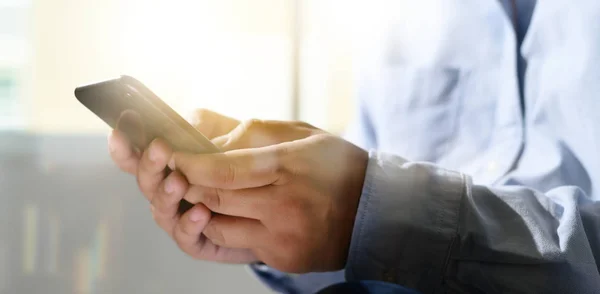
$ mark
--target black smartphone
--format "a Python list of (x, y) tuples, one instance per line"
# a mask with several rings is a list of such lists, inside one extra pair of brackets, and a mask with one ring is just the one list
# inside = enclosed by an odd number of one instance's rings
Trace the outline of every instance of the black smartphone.
[[(137, 80), (125, 75), (118, 78), (81, 86), (75, 88), (75, 96), (81, 103), (111, 127), (123, 133), (135, 147), (142, 151), (156, 138), (161, 138), (171, 146), (173, 150), (194, 153), (216, 153), (220, 151), (215, 145), (178, 114), (147, 87)], [(179, 212), (183, 213), (193, 205), (184, 200), (180, 204)], [(165, 172), (169, 172), (168, 168)]]

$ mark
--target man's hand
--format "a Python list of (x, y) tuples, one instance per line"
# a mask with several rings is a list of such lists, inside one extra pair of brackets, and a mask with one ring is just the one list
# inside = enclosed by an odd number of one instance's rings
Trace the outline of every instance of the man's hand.
[[(152, 213), (157, 224), (171, 236), (183, 251), (195, 258), (205, 260), (233, 263), (248, 263), (257, 261), (256, 256), (249, 249), (236, 249), (224, 248), (214, 244), (201, 233), (211, 218), (211, 212), (202, 204), (197, 204), (181, 216), (177, 213), (180, 200), (189, 192), (188, 183), (184, 176), (178, 172), (173, 172), (165, 177), (164, 171), (171, 156), (172, 151), (168, 145), (159, 140), (153, 141), (144, 153), (140, 153), (134, 150), (127, 139), (117, 131), (113, 131), (109, 137), (109, 147), (112, 159), (124, 171), (135, 175), (140, 189), (151, 204)], [(239, 121), (205, 110), (197, 110), (192, 117), (192, 124), (207, 137), (212, 138), (218, 137), (228, 133), (239, 125)], [(218, 141), (226, 142), (222, 136)]]
[(202, 203), (217, 214), (213, 216), (203, 232), (213, 244), (227, 248), (250, 249), (259, 260), (279, 270), (296, 273), (337, 270), (344, 267), (359, 199), (361, 194), (368, 158), (368, 153), (342, 139), (301, 123), (269, 122), (254, 121), (248, 125), (241, 125), (229, 134), (219, 139), (226, 150), (241, 149), (218, 154), (199, 155), (182, 153), (174, 153), (168, 165), (189, 180), (190, 188), (184, 199), (192, 203)]

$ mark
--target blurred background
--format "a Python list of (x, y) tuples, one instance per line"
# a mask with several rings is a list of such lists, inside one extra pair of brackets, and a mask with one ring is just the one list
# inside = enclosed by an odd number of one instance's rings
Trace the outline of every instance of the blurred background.
[(154, 226), (147, 204), (137, 190), (134, 179), (117, 171), (110, 162), (106, 148), (107, 126), (78, 103), (72, 92), (77, 85), (128, 74), (142, 81), (182, 115), (200, 106), (238, 118), (300, 119), (335, 133), (342, 132), (351, 115), (353, 64), (351, 45), (352, 8), (347, 1), (335, 0), (59, 0), (0, 0), (0, 293), (171, 293), (178, 290), (193, 293), (262, 293), (269, 292), (242, 266), (226, 266), (194, 261), (182, 254), (166, 235)]

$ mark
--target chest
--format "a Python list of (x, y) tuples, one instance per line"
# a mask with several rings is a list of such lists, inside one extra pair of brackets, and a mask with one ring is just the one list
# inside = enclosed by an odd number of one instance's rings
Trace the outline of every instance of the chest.
[[(535, 9), (528, 32), (521, 46), (517, 48), (517, 38), (510, 19), (500, 3), (494, 0), (481, 1), (425, 0), (416, 5), (414, 1), (398, 1), (380, 11), (382, 31), (362, 47), (365, 77), (363, 86), (370, 95), (365, 96), (376, 135), (377, 146), (381, 150), (402, 155), (412, 160), (421, 160), (439, 163), (449, 168), (472, 172), (491, 160), (482, 161), (482, 157), (493, 157), (501, 147), (503, 156), (516, 157), (524, 138), (524, 129), (542, 116), (551, 116), (555, 118), (549, 125), (564, 126), (565, 109), (587, 105), (596, 107), (595, 99), (589, 94), (597, 83), (583, 83), (600, 75), (600, 5), (592, 1), (540, 1)], [(522, 85), (519, 84), (517, 62), (520, 54), (526, 62), (527, 68)]]

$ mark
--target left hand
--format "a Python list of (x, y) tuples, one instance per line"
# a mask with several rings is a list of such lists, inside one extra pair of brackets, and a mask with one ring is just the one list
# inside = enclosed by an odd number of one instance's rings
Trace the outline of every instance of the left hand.
[(368, 160), (367, 152), (340, 138), (316, 129), (308, 130), (306, 125), (278, 122), (269, 126), (248, 128), (240, 127), (224, 138), (226, 149), (239, 149), (223, 153), (202, 155), (182, 153), (174, 153), (169, 164), (171, 168), (183, 174), (191, 185), (185, 199), (192, 203), (201, 203), (217, 214), (213, 216), (203, 232), (214, 244), (224, 247), (249, 249), (263, 262), (272, 267), (285, 272), (299, 273), (342, 269), (345, 265), (359, 199), (361, 194)]

